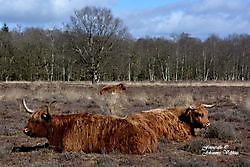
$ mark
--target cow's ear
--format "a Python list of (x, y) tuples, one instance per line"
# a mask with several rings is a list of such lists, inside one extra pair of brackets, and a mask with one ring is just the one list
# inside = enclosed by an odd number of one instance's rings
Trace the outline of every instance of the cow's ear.
[(41, 118), (46, 121), (47, 121), (52, 117), (50, 115), (46, 113), (42, 113)]
[(187, 107), (184, 113), (186, 114), (184, 115), (188, 115), (191, 111), (196, 110), (196, 107), (195, 107), (191, 105), (188, 107)]
[(187, 108), (190, 110), (197, 110), (197, 107), (193, 105), (191, 105)]
[(185, 109), (179, 117), (180, 120), (185, 122), (189, 119), (189, 115), (191, 111), (191, 109), (189, 107)]
[(190, 114), (191, 110), (192, 109), (188, 108), (184, 111), (183, 116), (188, 116)]

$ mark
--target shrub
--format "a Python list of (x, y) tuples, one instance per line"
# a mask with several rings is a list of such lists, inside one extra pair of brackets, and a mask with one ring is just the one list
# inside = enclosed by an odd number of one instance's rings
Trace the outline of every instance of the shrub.
[(14, 134), (11, 129), (5, 126), (4, 127), (0, 129), (0, 135), (6, 136), (10, 136), (14, 135)]
[(30, 167), (46, 167), (51, 166), (49, 167), (54, 167), (63, 166), (58, 163), (60, 162), (53, 161), (43, 162), (45, 161), (41, 162), (37, 161), (39, 162), (36, 162), (30, 165)]
[(203, 146), (208, 145), (208, 141), (204, 139), (200, 138), (195, 138), (197, 139), (194, 139), (190, 141), (185, 145), (180, 148), (182, 150), (187, 151), (192, 153), (201, 154), (202, 154), (202, 150)]
[(230, 122), (241, 122), (242, 120), (240, 116), (237, 116), (232, 115), (228, 116), (225, 120), (225, 121)]
[(250, 120), (250, 99), (248, 99), (245, 105), (239, 105), (239, 110), (241, 113), (242, 114), (242, 118), (247, 119), (245, 120)]
[(250, 160), (249, 160), (245, 158), (242, 158), (238, 159), (233, 163), (228, 166), (230, 167), (249, 167), (250, 165)]
[(210, 114), (209, 118), (216, 121), (223, 120), (227, 117), (226, 113), (222, 112), (215, 112), (217, 113)]
[(117, 165), (117, 167), (120, 165), (115, 161), (108, 155), (104, 155), (104, 156), (97, 159), (96, 166), (99, 167), (116, 167)]
[(220, 121), (212, 123), (205, 131), (204, 130), (202, 136), (206, 137), (207, 138), (217, 138), (223, 140), (231, 140), (235, 138), (235, 128), (229, 123), (224, 122)]
[(124, 114), (122, 110), (124, 109), (124, 106), (126, 106), (128, 102), (127, 101), (127, 96), (119, 93), (114, 93), (116, 94), (107, 94), (103, 95), (101, 100), (98, 101), (99, 105), (103, 111), (103, 113), (107, 113), (104, 115), (109, 115), (124, 116)]
[(175, 167), (217, 167), (217, 164), (213, 161), (204, 160), (200, 159), (198, 159), (194, 158), (196, 159), (191, 158), (193, 159), (189, 159), (179, 160), (177, 161)]
[(4, 158), (3, 157), (8, 155), (9, 153), (10, 155), (10, 151), (9, 150), (11, 149), (5, 146), (0, 146), (0, 159)]
[(168, 151), (168, 149), (167, 145), (170, 144), (170, 141), (164, 138), (161, 138), (158, 140), (157, 151), (160, 152)]

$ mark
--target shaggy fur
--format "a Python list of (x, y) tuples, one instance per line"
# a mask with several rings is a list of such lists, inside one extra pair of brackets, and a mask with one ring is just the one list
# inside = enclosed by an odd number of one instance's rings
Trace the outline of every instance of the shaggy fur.
[(204, 108), (198, 109), (183, 108), (183, 113), (177, 116), (175, 109), (157, 109), (131, 114), (130, 114), (123, 118), (86, 113), (76, 114), (71, 114), (51, 115), (49, 107), (45, 110), (38, 110), (32, 113), (27, 125), (24, 130), (25, 134), (32, 137), (46, 137), (49, 142), (49, 146), (56, 151), (81, 151), (89, 153), (90, 152), (107, 152), (107, 153), (118, 150), (122, 153), (131, 154), (142, 154), (154, 152), (157, 146), (157, 140), (160, 138), (165, 138), (171, 140), (177, 140), (181, 141), (190, 139), (193, 134), (193, 129), (199, 127), (204, 127), (208, 122), (207, 115), (203, 115), (201, 119), (197, 113), (201, 112), (208, 113)]
[(123, 84), (121, 83), (117, 85), (111, 85), (105, 86), (100, 89), (99, 94), (102, 95), (106, 93), (111, 93), (120, 92), (126, 90), (126, 86)]
[(182, 123), (174, 114), (170, 112), (165, 112), (164, 114), (163, 110), (159, 109), (152, 112), (145, 111), (147, 112), (142, 112), (134, 114), (129, 114), (126, 118), (126, 119), (131, 121), (135, 125), (153, 131), (157, 139), (161, 138), (165, 138), (171, 140), (182, 141), (187, 140), (191, 138), (191, 133), (185, 128), (185, 124)]
[[(142, 154), (147, 153), (154, 152), (156, 148), (157, 140), (153, 132), (147, 130), (133, 124), (125, 119), (106, 116), (95, 114), (85, 113), (79, 114), (57, 115), (50, 115), (47, 111), (39, 110), (34, 113), (28, 123), (24, 131), (28, 135), (32, 137), (46, 137), (49, 142), (49, 146), (56, 151), (81, 151), (89, 153), (90, 152), (111, 152), (115, 150), (119, 150), (123, 153), (130, 154)], [(48, 120), (44, 120), (42, 115), (44, 115), (46, 114), (49, 119)]]
[[(196, 128), (204, 128), (210, 125), (210, 123), (208, 119), (208, 112), (203, 104), (196, 104), (198, 105), (193, 105), (189, 107), (179, 107), (163, 109), (156, 109), (145, 111), (141, 112), (143, 113), (133, 114), (129, 115), (128, 117), (132, 118), (136, 117), (140, 117), (140, 119), (137, 118), (133, 120), (139, 120), (145, 123), (149, 126), (154, 122), (155, 122), (153, 127), (152, 125), (152, 130), (153, 128), (155, 132), (159, 132), (157, 137), (162, 137), (162, 136), (168, 139), (175, 140), (184, 140), (189, 139), (193, 136), (195, 135), (194, 130)], [(156, 130), (159, 129), (160, 126), (160, 130)]]

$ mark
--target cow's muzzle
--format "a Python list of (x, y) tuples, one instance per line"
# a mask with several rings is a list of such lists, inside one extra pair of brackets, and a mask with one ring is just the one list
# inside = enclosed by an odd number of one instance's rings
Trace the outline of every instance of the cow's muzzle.
[(23, 130), (24, 134), (25, 134), (32, 137), (33, 136), (31, 130), (27, 129), (29, 128), (24, 128)]
[(205, 125), (205, 127), (209, 127), (210, 126), (210, 122), (207, 122)]

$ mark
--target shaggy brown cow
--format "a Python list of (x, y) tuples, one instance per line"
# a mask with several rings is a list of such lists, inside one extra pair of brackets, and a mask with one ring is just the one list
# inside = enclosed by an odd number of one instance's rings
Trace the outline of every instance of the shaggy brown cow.
[(142, 154), (156, 151), (157, 143), (158, 138), (165, 138), (171, 140), (179, 140), (181, 141), (190, 139), (194, 134), (194, 128), (202, 128), (209, 125), (208, 117), (208, 113), (204, 105), (199, 105), (187, 107), (186, 108), (182, 107), (169, 109), (157, 109), (130, 114), (123, 118), (86, 113), (78, 114), (72, 114), (50, 115), (50, 103), (45, 111), (41, 109), (34, 111), (28, 108), (24, 100), (23, 101), (24, 107), (28, 113), (32, 114), (24, 131), (25, 134), (32, 137), (45, 137), (48, 139), (50, 147), (57, 151), (73, 151), (96, 152), (103, 152), (101, 151), (111, 152), (115, 150), (119, 150), (123, 153), (134, 154)]
[(150, 129), (155, 132), (157, 138), (164, 138), (172, 140), (181, 140), (181, 141), (190, 139), (191, 137), (195, 135), (194, 130), (196, 128), (202, 128), (206, 127), (210, 125), (208, 118), (208, 111), (204, 108), (209, 106), (207, 105), (199, 104), (201, 105), (193, 105), (189, 107), (180, 107), (165, 109), (156, 109), (145, 111), (138, 113), (134, 114), (130, 114), (125, 118), (128, 120), (132, 120), (132, 122), (138, 126), (143, 126)]
[(117, 85), (111, 85), (105, 86), (100, 89), (99, 94), (102, 95), (106, 93), (111, 93), (120, 92), (126, 90), (126, 86), (123, 84), (121, 83)]
[(24, 130), (25, 134), (31, 137), (46, 137), (48, 140), (50, 148), (52, 148), (56, 151), (74, 151), (95, 152), (111, 152), (115, 150), (119, 150), (123, 153), (132, 154), (141, 154), (148, 153), (152, 152), (156, 150), (157, 141), (156, 137), (152, 131), (143, 128), (135, 125), (126, 119), (107, 116), (96, 114), (85, 113), (79, 114), (72, 114), (50, 115), (50, 103), (46, 110), (41, 109), (34, 111), (28, 108), (24, 99), (23, 104), (27, 112), (31, 114), (31, 118), (29, 120), (27, 125)]

